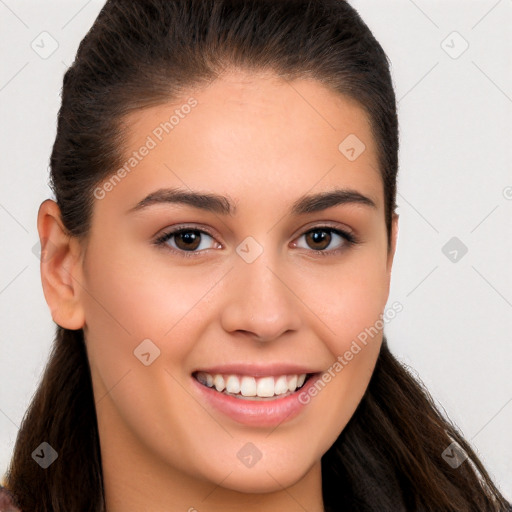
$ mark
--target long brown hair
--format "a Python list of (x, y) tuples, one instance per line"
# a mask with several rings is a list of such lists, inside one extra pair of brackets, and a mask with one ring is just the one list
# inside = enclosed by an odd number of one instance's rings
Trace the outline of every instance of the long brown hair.
[[(391, 220), (395, 207), (398, 160), (398, 126), (395, 97), (386, 54), (356, 11), (344, 0), (108, 0), (80, 45), (73, 65), (65, 72), (57, 133), (51, 157), (51, 185), (60, 208), (63, 224), (71, 236), (85, 238), (89, 232), (95, 187), (122, 165), (124, 143), (123, 118), (131, 111), (174, 100), (179, 94), (217, 79), (226, 69), (268, 70), (285, 79), (312, 78), (336, 92), (356, 100), (367, 112), (377, 146), (380, 172), (384, 186), (386, 227), (390, 241)], [(322, 458), (323, 496), (327, 511), (503, 511), (508, 506), (474, 452), (453, 424), (438, 411), (427, 391), (390, 352), (385, 336), (371, 381), (355, 413), (335, 443)], [(89, 366), (82, 330), (69, 330), (57, 325), (55, 341), (43, 377), (22, 422), (5, 482), (24, 512), (104, 511), (102, 470), (96, 414)], [(45, 470), (33, 461), (32, 452), (45, 440), (59, 453), (58, 459)], [(442, 452), (455, 440), (469, 458), (455, 469), (442, 458)]]

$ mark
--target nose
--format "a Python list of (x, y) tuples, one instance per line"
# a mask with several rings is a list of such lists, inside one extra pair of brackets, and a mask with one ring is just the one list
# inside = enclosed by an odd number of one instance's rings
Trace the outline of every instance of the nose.
[(266, 342), (278, 339), (285, 333), (299, 330), (302, 322), (301, 317), (301, 303), (288, 276), (283, 270), (283, 265), (279, 265), (276, 258), (270, 258), (270, 251), (264, 251), (254, 262), (248, 263), (241, 258), (237, 257), (235, 263), (235, 267), (229, 274), (229, 284), (225, 287), (226, 299), (221, 315), (221, 322), (225, 331), (231, 333), (241, 332), (257, 341)]

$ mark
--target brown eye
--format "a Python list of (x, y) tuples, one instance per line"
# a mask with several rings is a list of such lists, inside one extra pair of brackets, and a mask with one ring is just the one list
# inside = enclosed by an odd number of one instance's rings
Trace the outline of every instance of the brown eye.
[(214, 240), (212, 236), (202, 230), (192, 229), (179, 229), (165, 234), (158, 238), (155, 243), (158, 245), (167, 245), (172, 249), (179, 252), (199, 252), (204, 249), (213, 248), (213, 244)]
[(184, 250), (194, 250), (198, 248), (200, 244), (201, 240), (201, 234), (197, 231), (182, 231), (175, 234), (174, 237), (176, 245), (179, 249)]
[[(299, 239), (305, 238), (306, 245), (305, 246), (298, 242), (296, 246), (303, 248), (326, 253), (327, 254), (335, 252), (337, 250), (356, 243), (355, 237), (351, 234), (340, 230), (328, 227), (319, 227), (308, 231), (302, 235)], [(335, 243), (334, 247), (331, 246)]]
[(305, 233), (306, 241), (312, 249), (317, 250), (322, 250), (326, 249), (329, 245), (331, 241), (332, 237), (331, 233), (327, 230), (319, 229)]

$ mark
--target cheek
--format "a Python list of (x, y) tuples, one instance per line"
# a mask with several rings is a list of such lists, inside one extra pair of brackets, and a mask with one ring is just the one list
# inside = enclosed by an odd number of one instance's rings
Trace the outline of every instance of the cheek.
[[(186, 324), (194, 329), (200, 322), (190, 321), (197, 317), (209, 292), (222, 275), (215, 272), (201, 272), (194, 266), (178, 268), (172, 264), (166, 265), (165, 257), (159, 256), (148, 258), (146, 253), (126, 255), (130, 251), (108, 252), (108, 259), (101, 253), (91, 251), (88, 265), (89, 269), (84, 300), (86, 311), (86, 322), (90, 330), (108, 334), (117, 333), (121, 339), (129, 339), (132, 349), (145, 338), (153, 339), (157, 345), (160, 340), (164, 346), (168, 338), (175, 338), (174, 333)], [(180, 345), (172, 344), (178, 350)]]
[[(124, 443), (132, 442), (133, 435), (154, 453), (166, 453), (171, 461), (188, 460), (190, 447), (195, 441), (195, 431), (190, 431), (190, 424), (206, 423), (204, 410), (191, 400), (184, 388), (187, 384), (186, 357), (193, 348), (196, 339), (200, 339), (204, 321), (204, 300), (201, 300), (219, 278), (199, 272), (165, 272), (165, 268), (141, 264), (132, 257), (123, 259), (120, 250), (118, 255), (111, 251), (109, 259), (90, 251), (88, 279), (84, 284), (88, 292), (83, 297), (86, 313), (85, 336), (100, 420), (107, 430), (113, 425), (120, 429), (117, 436), (120, 450)], [(133, 352), (146, 338), (152, 340), (161, 352), (147, 367)], [(217, 432), (218, 426), (209, 422), (204, 426)], [(171, 434), (172, 444), (167, 441)]]
[(348, 349), (352, 341), (362, 333), (376, 325), (380, 325), (380, 319), (386, 304), (387, 298), (386, 286), (387, 280), (385, 268), (381, 261), (361, 252), (342, 265), (317, 274), (309, 287), (312, 291), (308, 294), (307, 304), (316, 314), (323, 325), (321, 337), (328, 343), (329, 348), (334, 355), (342, 354)]
[(318, 444), (317, 450), (323, 454), (327, 451), (349, 422), (361, 401), (370, 381), (381, 344), (381, 336), (375, 336), (371, 343), (365, 345), (361, 342), (352, 345), (346, 352), (336, 358), (336, 362), (323, 375), (328, 377), (316, 384), (316, 395), (310, 398), (311, 404), (310, 414), (314, 416), (313, 422), (316, 422), (319, 434), (317, 438)]
[(321, 325), (318, 332), (332, 356), (332, 363), (326, 370), (316, 386), (315, 396), (310, 397), (313, 406), (309, 412), (314, 415), (312, 421), (317, 423), (317, 427), (323, 434), (318, 436), (318, 451), (324, 453), (330, 446), (345, 427), (354, 413), (366, 390), (374, 369), (382, 341), (382, 315), (385, 304), (385, 298), (381, 292), (380, 286), (382, 281), (381, 273), (367, 267), (364, 272), (346, 276), (335, 285), (331, 286), (332, 292), (326, 299), (322, 317), (323, 323), (328, 325), (328, 329)]
[(316, 386), (315, 396), (309, 397), (316, 405), (310, 410), (318, 420), (318, 428), (324, 431), (324, 435), (317, 438), (326, 445), (319, 446), (319, 450), (326, 450), (343, 429), (352, 416), (366, 390), (376, 362), (382, 341), (382, 315), (387, 299), (385, 266), (380, 259), (376, 259), (373, 253), (360, 251), (354, 258), (339, 266), (336, 271), (316, 276), (314, 291), (309, 296), (308, 306), (317, 314), (317, 336), (322, 339), (332, 356), (332, 363)]
[[(197, 341), (202, 339), (211, 317), (210, 291), (222, 277), (223, 272), (200, 272), (192, 267), (176, 270), (163, 264), (163, 260), (147, 262), (146, 257), (140, 260), (133, 254), (128, 257), (121, 252), (109, 252), (109, 258), (90, 250), (86, 286), (87, 292), (83, 295), (86, 323), (84, 329), (91, 368), (96, 372), (97, 392), (101, 396), (111, 389), (116, 389), (120, 409), (125, 397), (127, 401), (123, 415), (131, 414), (130, 400), (145, 401), (140, 410), (164, 411), (170, 406), (153, 401), (154, 397), (144, 395), (156, 387), (158, 382), (173, 395), (173, 403), (178, 405), (183, 394), (182, 386), (190, 376), (186, 370), (189, 366), (188, 359)], [(151, 365), (145, 366), (139, 357), (149, 350)], [(136, 424), (141, 421), (136, 413), (132, 419)]]

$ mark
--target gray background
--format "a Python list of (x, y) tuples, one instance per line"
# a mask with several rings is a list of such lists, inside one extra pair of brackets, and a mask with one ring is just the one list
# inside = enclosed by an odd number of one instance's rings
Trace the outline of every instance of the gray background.
[[(512, 499), (512, 384), (509, 378), (512, 359), (512, 171), (511, 129), (512, 121), (512, 0), (396, 0), (390, 1), (352, 0), (390, 57), (399, 106), (401, 137), (399, 192), (400, 233), (389, 305), (398, 300), (404, 308), (385, 329), (393, 353), (412, 368), (474, 447), (508, 499)], [(45, 364), (55, 328), (41, 288), (38, 258), (32, 250), (38, 243), (36, 220), (39, 203), (52, 195), (47, 183), (49, 157), (54, 136), (63, 72), (72, 61), (79, 42), (90, 27), (104, 2), (95, 0), (36, 1), (0, 0), (1, 65), (0, 69), (1, 169), (0, 206), (1, 263), (0, 268), (0, 307), (2, 326), (0, 341), (0, 475), (4, 474), (20, 423)]]

